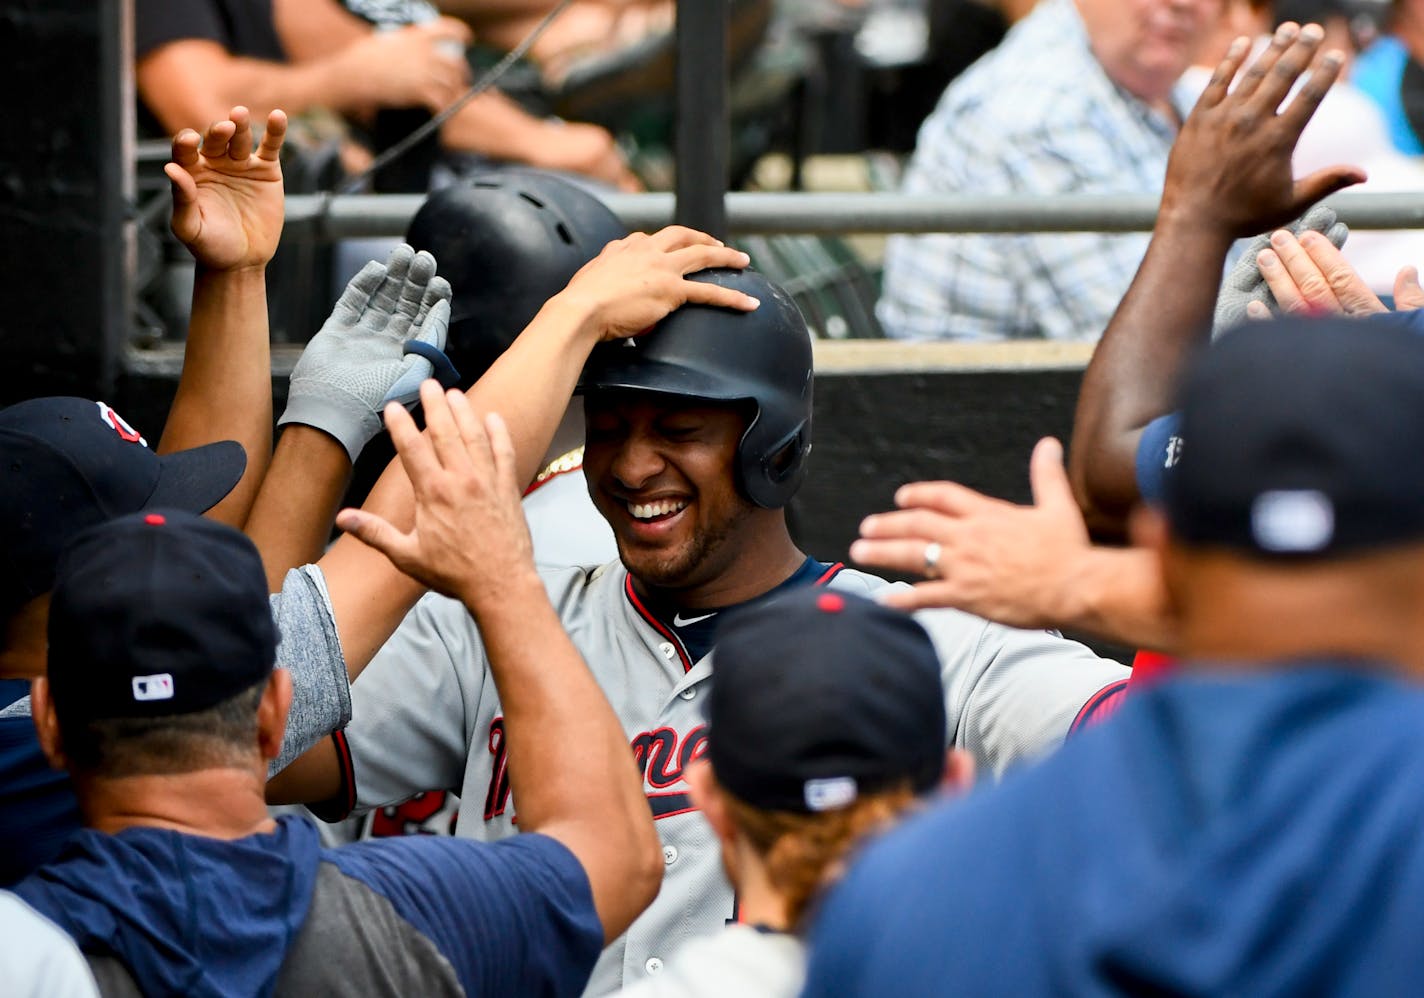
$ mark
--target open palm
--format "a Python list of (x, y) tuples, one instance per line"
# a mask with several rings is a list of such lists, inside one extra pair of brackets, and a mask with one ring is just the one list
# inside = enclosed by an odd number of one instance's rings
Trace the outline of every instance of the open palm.
[(279, 155), (287, 125), (286, 115), (278, 109), (270, 114), (261, 142), (255, 151), (248, 111), (243, 107), (233, 107), (229, 119), (212, 125), (204, 137), (189, 128), (178, 134), (173, 141), (173, 159), (164, 169), (173, 186), (172, 232), (188, 247), (200, 265), (217, 271), (263, 266), (272, 258), (280, 238), (284, 215), (284, 195)]

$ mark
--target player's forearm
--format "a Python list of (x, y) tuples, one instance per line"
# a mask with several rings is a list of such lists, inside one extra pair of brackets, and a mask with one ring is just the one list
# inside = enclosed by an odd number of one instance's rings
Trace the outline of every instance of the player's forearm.
[(158, 450), (165, 453), (186, 449), (219, 440), (237, 440), (247, 453), (247, 466), (240, 483), (208, 515), (229, 524), (243, 527), (271, 455), (272, 400), (270, 356), (264, 267), (218, 272), (198, 267), (182, 374)]
[(344, 447), (335, 438), (318, 429), (300, 424), (289, 424), (280, 436), (270, 465), (247, 522), (245, 531), (262, 555), (270, 589), (277, 593), (289, 568), (319, 561), (324, 552), (337, 510), (350, 478), (351, 464)]
[[(650, 811), (625, 733), (603, 693), (562, 628), (538, 578), (531, 570), (526, 578), (511, 580), (499, 599), (469, 606), (478, 623), (504, 714), (510, 783), (521, 830), (547, 833), (569, 847), (587, 871), (607, 941), (617, 937), (656, 894), (663, 868)], [(548, 752), (548, 732), (556, 732), (563, 751)]]
[(1213, 227), (1204, 216), (1164, 207), (1140, 268), (1108, 326), (1085, 373), (1075, 417), (1068, 473), (1078, 500), (1092, 529), (1120, 536), (1124, 532), (1127, 513), (1138, 498), (1135, 473), (1136, 445), (1142, 429), (1153, 419), (1169, 411), (1180, 370), (1193, 351), (1209, 341), (1211, 319), (1231, 236)]
[(448, 149), (477, 153), (494, 159), (521, 162), (537, 166), (542, 164), (550, 143), (558, 140), (549, 124), (533, 116), (504, 95), (496, 92), (486, 92), (471, 101), (441, 128), (441, 142)]
[(1066, 586), (1065, 611), (1055, 625), (1083, 631), (1126, 646), (1164, 652), (1174, 652), (1177, 641), (1177, 631), (1155, 554), (1143, 548), (1120, 549), (1095, 547), (1074, 568)]
[(592, 317), (592, 309), (563, 292), (548, 301), (517, 339), (466, 394), (477, 413), (499, 412), (509, 429), (516, 451), (518, 481), (525, 483), (532, 481), (566, 410), (583, 367), (600, 334)]

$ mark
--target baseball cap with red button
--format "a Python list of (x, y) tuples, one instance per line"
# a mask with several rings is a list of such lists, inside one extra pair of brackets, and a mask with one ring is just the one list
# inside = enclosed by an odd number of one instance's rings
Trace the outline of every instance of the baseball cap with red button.
[(927, 793), (939, 785), (944, 771), (947, 723), (938, 655), (927, 633), (911, 616), (857, 596), (813, 587), (731, 613), (720, 626), (713, 655), (713, 688), (705, 703), (708, 722), (708, 756), (719, 784), (740, 800), (764, 810), (816, 813), (847, 807), (860, 796), (907, 782), (915, 793)]

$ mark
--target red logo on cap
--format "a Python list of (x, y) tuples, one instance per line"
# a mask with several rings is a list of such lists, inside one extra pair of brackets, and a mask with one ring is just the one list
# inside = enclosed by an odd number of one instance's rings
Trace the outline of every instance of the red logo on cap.
[(166, 519), (162, 514), (150, 513), (145, 516), (143, 522), (148, 525), (158, 526), (166, 524)]
[(101, 401), (96, 403), (102, 420), (118, 434), (125, 441), (139, 444), (147, 448), (147, 442), (138, 431), (131, 426), (109, 405)]
[(827, 592), (819, 595), (817, 599), (817, 606), (821, 611), (829, 613), (839, 613), (845, 608), (845, 602), (843, 598), (836, 594)]

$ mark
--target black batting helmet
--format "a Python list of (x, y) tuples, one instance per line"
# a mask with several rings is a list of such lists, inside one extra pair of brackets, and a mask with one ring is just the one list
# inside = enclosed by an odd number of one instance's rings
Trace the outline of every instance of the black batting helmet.
[(431, 195), (413, 218), (406, 239), (416, 249), (432, 252), (453, 290), (451, 317), (446, 352), (461, 374), (461, 386), (467, 388), (503, 353), (549, 298), (563, 289), (577, 270), (599, 253), (608, 242), (628, 236), (628, 229), (590, 192), (557, 176), (532, 170), (511, 170), (481, 175)]
[(811, 447), (813, 370), (811, 336), (796, 305), (783, 289), (752, 270), (713, 269), (693, 274), (691, 278), (737, 289), (760, 300), (761, 306), (750, 314), (692, 303), (670, 314), (649, 334), (596, 347), (584, 370), (577, 391), (587, 394), (613, 390), (633, 390), (715, 401), (747, 401), (755, 404), (754, 414), (738, 445), (737, 486), (754, 503), (765, 508), (785, 507), (800, 486)]

